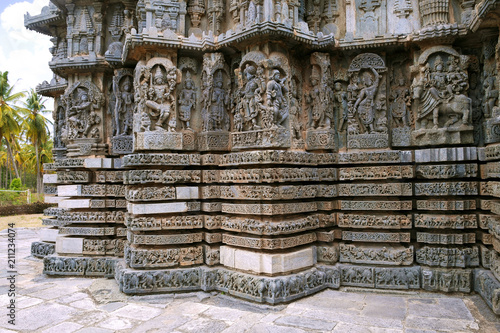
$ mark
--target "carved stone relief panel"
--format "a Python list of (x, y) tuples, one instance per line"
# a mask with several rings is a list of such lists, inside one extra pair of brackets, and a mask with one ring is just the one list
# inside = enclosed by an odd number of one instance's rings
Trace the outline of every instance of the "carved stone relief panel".
[(231, 137), (233, 149), (250, 148), (290, 147), (289, 114), (289, 103), (290, 67), (288, 59), (284, 53), (274, 52), (268, 55), (260, 51), (251, 51), (244, 56), (236, 73), (238, 80), (238, 90), (239, 100), (234, 111)]
[(229, 86), (230, 78), (229, 67), (225, 62), (223, 53), (209, 53), (204, 55), (203, 63), (202, 82), (201, 112), (202, 116), (202, 132), (198, 135), (199, 143), (199, 149), (203, 151), (220, 150), (228, 150), (229, 146), (229, 130), (231, 126), (231, 121), (229, 116), (230, 100)]
[[(99, 144), (103, 141), (104, 121), (104, 116), (103, 109), (105, 101), (104, 95), (101, 91), (94, 83), (89, 80), (75, 82), (66, 92), (61, 98), (62, 106), (65, 110), (64, 116), (65, 122), (60, 131), (61, 140), (71, 151), (72, 156), (96, 154), (103, 147)], [(62, 109), (57, 109), (62, 114)]]
[(316, 52), (311, 55), (311, 71), (309, 79), (310, 87), (305, 96), (305, 101), (309, 117), (306, 134), (306, 146), (308, 150), (327, 149), (336, 149), (336, 142), (334, 132), (334, 101), (333, 78), (331, 71), (330, 58), (329, 54)]
[(411, 145), (422, 146), (432, 144), (468, 144), (474, 142), (473, 133), (471, 122), (472, 100), (468, 97), (469, 83), (467, 69), (469, 57), (461, 55), (451, 47), (443, 46), (435, 46), (425, 50), (418, 58), (418, 64), (413, 67), (414, 75), (412, 86), (413, 109), (415, 120), (415, 129), (411, 134)]
[(387, 69), (383, 60), (380, 56), (372, 53), (364, 53), (355, 57), (348, 68), (349, 83), (347, 90), (348, 109), (347, 126), (347, 149), (385, 148), (389, 147), (388, 130), (388, 121), (386, 97), (386, 75)]
[(176, 93), (176, 87), (182, 80), (182, 73), (169, 58), (161, 57), (154, 57), (146, 61), (140, 61), (135, 68), (135, 79), (137, 111), (134, 116), (134, 150), (156, 150), (169, 149), (180, 150), (184, 149), (184, 140), (189, 145), (194, 146), (195, 137), (193, 131), (182, 132), (177, 130), (181, 127), (179, 122), (183, 122), (185, 127), (190, 114), (191, 109), (187, 110), (188, 105), (184, 110), (182, 120), (177, 114), (177, 105), (178, 97)]

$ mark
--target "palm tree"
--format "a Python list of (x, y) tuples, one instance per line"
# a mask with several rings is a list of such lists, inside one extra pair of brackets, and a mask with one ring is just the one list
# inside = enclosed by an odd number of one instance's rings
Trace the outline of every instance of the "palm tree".
[(16, 137), (20, 131), (19, 123), (21, 118), (19, 114), (20, 108), (13, 104), (21, 98), (25, 96), (23, 92), (13, 93), (13, 86), (10, 86), (8, 79), (8, 71), (4, 72), (0, 72), (0, 140), (4, 137), (6, 144), (8, 154), (12, 162), (17, 178), (19, 178), (19, 173), (12, 149), (12, 143), (17, 147)]
[(23, 124), (26, 137), (35, 148), (36, 162), (37, 193), (39, 197), (42, 192), (42, 187), (40, 161), (40, 147), (48, 140), (50, 133), (48, 124), (52, 124), (47, 118), (43, 116), (43, 113), (51, 111), (45, 110), (45, 100), (32, 89), (31, 89), (25, 103), (25, 109), (23, 110), (26, 114)]

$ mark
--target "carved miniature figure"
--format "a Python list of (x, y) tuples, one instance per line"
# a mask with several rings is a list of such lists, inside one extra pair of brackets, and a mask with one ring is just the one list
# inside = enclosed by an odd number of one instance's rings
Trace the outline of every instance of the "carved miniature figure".
[[(175, 131), (176, 123), (175, 118), (171, 117), (172, 105), (174, 101), (172, 94), (175, 87), (177, 75), (175, 68), (169, 69), (167, 73), (167, 81), (165, 81), (164, 74), (159, 65), (157, 66), (154, 75), (151, 76), (152, 84), (148, 91), (148, 99), (145, 104), (150, 110), (148, 115), (152, 118), (157, 118), (155, 125), (155, 130), (165, 130), (163, 126), (167, 125), (167, 130), (172, 132)], [(151, 124), (154, 124), (153, 119), (151, 119)]]
[(196, 93), (194, 85), (194, 81), (191, 78), (191, 73), (188, 71), (186, 74), (186, 78), (184, 82), (184, 87), (181, 91), (179, 97), (179, 118), (181, 122), (182, 129), (187, 130), (192, 130), (190, 126), (191, 114), (195, 107), (196, 103)]
[(489, 118), (492, 116), (493, 110), (498, 100), (499, 95), (499, 91), (496, 87), (496, 79), (494, 75), (489, 75), (484, 79), (483, 84), (484, 91), (483, 104), (484, 105), (483, 109), (484, 117)]
[(289, 109), (290, 127), (292, 133), (292, 137), (296, 140), (302, 140), (302, 123), (300, 118), (301, 108), (297, 84), (293, 78), (290, 82), (291, 87), (289, 93), (290, 107)]
[(329, 112), (325, 112), (328, 104), (325, 87), (320, 87), (320, 75), (318, 72), (317, 67), (313, 66), (313, 72), (310, 79), (312, 88), (306, 98), (306, 102), (309, 104), (310, 112), (310, 128), (315, 129), (327, 129), (331, 127), (331, 118)]
[(132, 123), (132, 115), (134, 107), (134, 93), (132, 90), (131, 79), (127, 76), (120, 89), (116, 76), (113, 79), (113, 91), (115, 96), (116, 102), (114, 109), (114, 135), (118, 136), (122, 135), (126, 135), (130, 134)]
[(229, 123), (227, 113), (227, 108), (229, 104), (229, 96), (223, 88), (223, 79), (221, 70), (214, 74), (214, 79), (213, 83), (214, 87), (210, 93), (210, 101), (208, 115), (208, 123), (207, 127), (209, 131), (215, 131), (228, 130)]
[(347, 92), (345, 91), (341, 81), (336, 81), (334, 84), (334, 104), (336, 109), (342, 112), (342, 117), (340, 120), (339, 126), (338, 128), (340, 132), (344, 131), (347, 125), (348, 113), (348, 103)]
[(288, 109), (288, 103), (286, 99), (287, 94), (288, 90), (285, 85), (286, 78), (280, 79), (280, 70), (274, 69), (271, 74), (271, 78), (267, 85), (267, 98), (268, 108), (270, 108), (272, 112), (273, 118), (273, 126), (277, 126), (282, 127), (284, 122), (288, 117), (289, 110)]
[(258, 129), (261, 127), (257, 125), (257, 118), (259, 114), (261, 105), (262, 97), (259, 95), (263, 92), (256, 76), (257, 74), (257, 69), (253, 65), (249, 65), (245, 68), (244, 73), (247, 81), (244, 89), (242, 92), (242, 99), (243, 107), (245, 112), (244, 121), (247, 125), (250, 130)]
[(393, 122), (393, 126), (398, 127), (405, 127), (409, 126), (409, 107), (411, 103), (411, 98), (409, 89), (406, 85), (406, 82), (403, 74), (400, 70), (395, 78), (389, 94), (390, 107), (390, 111), (392, 116)]

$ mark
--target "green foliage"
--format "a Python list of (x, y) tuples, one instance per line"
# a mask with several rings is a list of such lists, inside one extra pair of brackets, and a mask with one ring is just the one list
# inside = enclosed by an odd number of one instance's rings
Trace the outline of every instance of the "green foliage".
[[(37, 189), (39, 198), (42, 191), (42, 183), (43, 163), (52, 163), (52, 149), (53, 143), (50, 137), (49, 125), (52, 123), (43, 115), (52, 111), (46, 110), (44, 99), (32, 89), (28, 92), (14, 92), (14, 87), (9, 83), (8, 72), (0, 72), (0, 188), (22, 190), (26, 188)], [(5, 205), (6, 202), (15, 203), (19, 200), (25, 203), (26, 197), (19, 199), (19, 195), (14, 195), (10, 192), (4, 192), (0, 197), (0, 205)], [(21, 178), (19, 183), (13, 178)]]
[(11, 182), (9, 188), (11, 190), (13, 190), (20, 191), (22, 187), (22, 182), (20, 178), (14, 178)]
[(19, 205), (27, 203), (26, 194), (22, 192), (15, 192), (1, 191), (0, 194), (0, 206)]

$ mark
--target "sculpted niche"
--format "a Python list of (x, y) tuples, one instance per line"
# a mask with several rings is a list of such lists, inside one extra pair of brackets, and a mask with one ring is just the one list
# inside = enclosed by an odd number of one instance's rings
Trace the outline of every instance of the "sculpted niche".
[[(140, 61), (135, 68), (135, 84), (138, 98), (137, 105), (137, 111), (134, 118), (134, 141), (135, 149), (182, 149), (182, 133), (177, 131), (178, 123), (177, 109), (178, 99), (176, 89), (182, 80), (182, 73), (172, 62), (169, 58), (154, 57), (147, 61)], [(185, 129), (189, 126), (190, 112), (191, 110), (188, 105), (181, 104), (181, 113), (178, 120), (183, 123), (181, 127)]]
[(348, 69), (349, 83), (347, 87), (347, 107), (348, 111), (347, 122), (347, 148), (389, 148), (386, 91), (386, 75), (387, 69), (383, 60), (380, 56), (372, 53), (365, 53), (357, 56), (353, 59)]
[(411, 88), (414, 102), (415, 124), (415, 129), (412, 133), (411, 139), (413, 145), (424, 145), (432, 143), (473, 143), (473, 128), (471, 124), (472, 102), (468, 96), (469, 82), (467, 70), (469, 57), (460, 55), (457, 51), (450, 47), (442, 46), (437, 46), (424, 51), (418, 59), (418, 66), (414, 68), (416, 72)]
[(283, 54), (276, 52), (267, 55), (259, 51), (254, 51), (246, 54), (241, 61), (239, 67), (235, 72), (238, 78), (238, 85), (236, 95), (240, 98), (234, 110), (233, 123), (232, 144), (233, 148), (268, 147), (290, 147), (289, 118), (290, 65), (287, 58)]
[(62, 102), (65, 109), (65, 116), (66, 122), (63, 128), (60, 129), (62, 142), (71, 150), (75, 148), (79, 150), (78, 155), (88, 155), (96, 148), (96, 144), (102, 141), (102, 116), (102, 108), (104, 104), (104, 96), (98, 87), (90, 81), (78, 81), (72, 85), (62, 97)]

